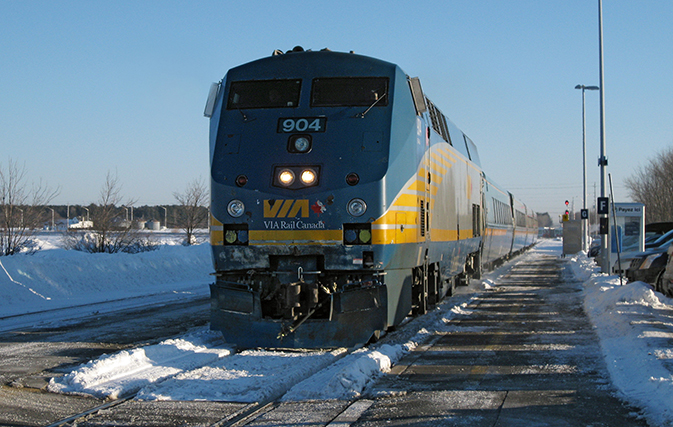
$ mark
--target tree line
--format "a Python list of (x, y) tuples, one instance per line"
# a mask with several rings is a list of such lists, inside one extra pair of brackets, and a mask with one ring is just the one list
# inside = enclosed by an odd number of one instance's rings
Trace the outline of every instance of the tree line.
[(194, 234), (196, 229), (207, 228), (209, 195), (205, 184), (200, 178), (189, 182), (183, 192), (173, 192), (176, 203), (169, 206), (134, 206), (137, 201), (123, 198), (121, 185), (116, 174), (108, 172), (100, 192), (99, 200), (86, 206), (50, 205), (51, 201), (59, 194), (59, 190), (50, 187), (41, 181), (37, 183), (27, 181), (26, 167), (10, 159), (5, 167), (0, 162), (0, 256), (12, 255), (24, 251), (35, 250), (33, 237), (36, 231), (51, 227), (53, 220), (78, 218), (83, 221), (89, 221), (86, 228), (76, 229), (65, 227), (63, 236), (66, 248), (90, 252), (105, 252), (109, 253), (124, 252), (133, 253), (156, 249), (157, 245), (147, 233), (142, 233), (137, 223), (154, 220), (159, 221), (164, 227), (181, 229), (185, 234), (184, 245), (190, 245), (196, 242)]
[(643, 166), (637, 167), (632, 175), (624, 181), (632, 201), (645, 204), (646, 223), (661, 222), (673, 222), (673, 147), (669, 147), (656, 154)]

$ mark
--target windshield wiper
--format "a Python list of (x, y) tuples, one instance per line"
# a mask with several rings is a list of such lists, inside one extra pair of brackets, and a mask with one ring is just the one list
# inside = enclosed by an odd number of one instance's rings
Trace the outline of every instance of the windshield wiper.
[(374, 101), (374, 103), (369, 106), (364, 112), (356, 114), (355, 117), (364, 118), (367, 113), (387, 95), (387, 92), (381, 96), (381, 97)]

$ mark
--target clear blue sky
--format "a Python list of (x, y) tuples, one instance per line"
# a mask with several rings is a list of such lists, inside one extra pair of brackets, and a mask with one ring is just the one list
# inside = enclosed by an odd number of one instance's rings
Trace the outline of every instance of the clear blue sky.
[[(350, 50), (399, 64), (410, 76), (419, 76), (428, 97), (478, 145), (485, 171), (537, 211), (559, 215), (567, 198), (579, 208), (582, 202), (581, 91), (573, 89), (577, 84), (598, 85), (598, 0), (590, 0), (292, 1), (70, 1), (0, 0), (0, 164), (6, 166), (9, 158), (25, 165), (30, 177), (61, 188), (55, 203), (86, 204), (97, 202), (107, 171), (117, 172), (126, 197), (140, 204), (174, 204), (173, 192), (182, 190), (196, 177), (208, 181), (208, 120), (202, 115), (210, 83), (221, 80), (228, 68), (300, 45), (307, 49)], [(664, 148), (673, 146), (673, 0), (604, 0), (605, 103), (607, 153), (617, 201), (630, 201), (622, 181)], [(593, 183), (599, 191), (599, 93), (586, 91), (589, 203), (594, 201)]]

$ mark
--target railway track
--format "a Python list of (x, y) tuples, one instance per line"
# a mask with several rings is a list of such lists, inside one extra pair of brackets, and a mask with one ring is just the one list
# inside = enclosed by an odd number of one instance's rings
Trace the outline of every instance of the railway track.
[[(134, 390), (111, 402), (103, 401), (99, 404), (51, 423), (48, 427), (65, 426), (88, 426), (121, 425), (148, 426), (168, 425), (231, 426), (253, 425), (269, 421), (270, 417), (289, 417), (304, 423), (308, 416), (312, 422), (333, 426), (347, 426), (358, 418), (373, 402), (361, 399), (360, 393), (342, 394), (338, 400), (321, 393), (321, 389), (331, 389), (330, 393), (347, 382), (346, 388), (364, 388), (366, 384), (351, 384), (360, 380), (369, 381), (377, 376), (380, 371), (388, 369), (404, 352), (402, 342), (411, 347), (428, 336), (426, 332), (418, 333), (426, 326), (440, 323), (449, 311), (445, 305), (441, 310), (437, 310), (418, 318), (413, 319), (371, 346), (326, 352), (271, 351), (249, 350), (229, 355), (207, 364), (192, 367), (191, 372), (181, 372), (163, 379), (156, 385), (144, 390)], [(188, 401), (172, 396), (170, 401), (155, 400), (164, 393), (170, 394), (174, 391), (189, 386), (190, 381), (198, 381), (199, 376), (217, 370), (224, 376), (248, 369), (255, 363), (261, 365), (260, 372), (265, 370), (264, 366), (276, 366), (271, 371), (278, 371), (290, 379), (272, 387), (258, 399), (247, 402), (235, 402), (236, 398), (225, 394), (219, 398), (211, 396), (204, 397), (207, 401)], [(299, 368), (289, 372), (299, 353), (302, 358), (324, 358), (311, 364), (312, 368)], [(264, 387), (262, 373), (251, 372), (248, 374), (256, 378), (251, 387)], [(454, 306), (471, 298), (469, 293), (452, 299), (445, 303)], [(209, 383), (213, 389), (232, 387), (210, 377)], [(243, 396), (249, 391), (234, 386), (234, 393)], [(272, 421), (278, 424), (288, 423), (287, 419)], [(364, 369), (371, 369), (366, 375), (360, 372)], [(283, 359), (290, 359), (287, 363), (278, 363)], [(279, 381), (272, 378), (271, 383)]]
[[(308, 371), (277, 389), (262, 400), (248, 403), (224, 402), (168, 402), (135, 400), (142, 396), (142, 391), (136, 391), (116, 400), (103, 402), (99, 405), (49, 424), (47, 427), (75, 426), (93, 426), (108, 425), (113, 422), (122, 425), (152, 425), (165, 425), (165, 417), (169, 406), (176, 407), (183, 405), (189, 406), (189, 414), (184, 418), (178, 418), (175, 413), (172, 421), (177, 425), (207, 425), (215, 427), (241, 426), (283, 405), (281, 398), (296, 385), (315, 374), (313, 371)], [(327, 369), (343, 358), (354, 353), (358, 349), (350, 349), (341, 352), (335, 356), (332, 362), (323, 369)], [(336, 406), (343, 407), (343, 412), (348, 411), (341, 419), (352, 419), (353, 409), (348, 410), (357, 400), (351, 403), (344, 402)], [(288, 352), (268, 352), (277, 353), (279, 357), (286, 357)], [(241, 357), (255, 357), (253, 353)], [(194, 417), (195, 408), (200, 414)], [(165, 378), (163, 382), (169, 381), (174, 378)], [(240, 353), (228, 357), (242, 356)], [(332, 418), (338, 418), (341, 412)], [(202, 366), (195, 369), (209, 368)], [(362, 407), (358, 403), (355, 407)]]

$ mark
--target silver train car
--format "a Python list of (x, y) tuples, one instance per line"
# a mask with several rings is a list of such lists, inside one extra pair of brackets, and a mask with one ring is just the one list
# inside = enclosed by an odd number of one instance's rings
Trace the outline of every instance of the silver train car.
[(222, 81), (212, 86), (204, 114), (210, 118), (211, 217), (210, 234), (216, 281), (211, 286), (211, 329), (220, 330), (227, 341), (243, 348), (315, 348), (348, 347), (377, 338), (380, 333), (401, 323), (407, 316), (422, 314), (470, 277), (481, 275), (482, 265), (490, 266), (534, 244), (537, 233), (536, 217), (526, 206), (491, 181), (482, 170), (476, 145), (462, 132), (423, 94), (419, 79), (410, 77), (395, 64), (357, 54), (295, 49), (229, 69)]

